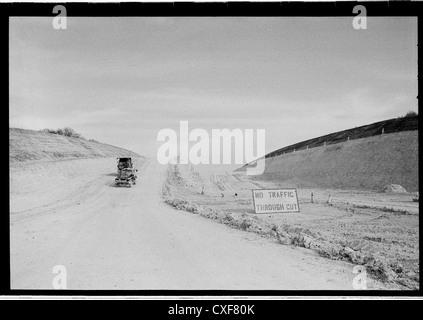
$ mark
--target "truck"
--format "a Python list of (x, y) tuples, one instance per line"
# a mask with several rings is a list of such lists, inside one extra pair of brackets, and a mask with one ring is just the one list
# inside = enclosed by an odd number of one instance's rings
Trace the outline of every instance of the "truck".
[(137, 175), (135, 174), (139, 171), (138, 170), (134, 168), (134, 164), (132, 158), (130, 157), (118, 157), (117, 160), (117, 176), (115, 179), (115, 186), (117, 187), (122, 186), (131, 187), (131, 186), (136, 184)]

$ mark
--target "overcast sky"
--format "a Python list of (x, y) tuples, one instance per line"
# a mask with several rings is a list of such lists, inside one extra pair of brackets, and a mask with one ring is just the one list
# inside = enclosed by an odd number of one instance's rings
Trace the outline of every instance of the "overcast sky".
[(403, 115), (410, 110), (417, 111), (417, 18), (368, 18), (366, 30), (355, 30), (352, 26), (352, 17), (344, 18), (71, 18), (67, 22), (67, 30), (54, 30), (51, 18), (10, 18), (10, 107), (10, 127), (33, 129), (71, 127), (86, 137), (130, 149), (145, 155), (155, 157), (159, 144), (156, 140), (158, 131), (167, 127), (177, 129), (181, 120), (188, 120), (190, 128), (219, 129), (266, 129), (266, 152), (310, 138)]

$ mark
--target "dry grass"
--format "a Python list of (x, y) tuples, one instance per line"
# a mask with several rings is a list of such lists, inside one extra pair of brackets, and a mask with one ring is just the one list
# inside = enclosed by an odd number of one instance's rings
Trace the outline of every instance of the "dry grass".
[(387, 134), (331, 145), (293, 152), (266, 159), (265, 174), (260, 179), (264, 178), (275, 181), (282, 181), (293, 180), (304, 181), (309, 185), (302, 185), (299, 187), (310, 187), (314, 184), (319, 187), (343, 189), (354, 189), (381, 190), (385, 185), (392, 184), (400, 185), (410, 192), (419, 191), (418, 168), (418, 130)]
[(68, 137), (60, 135), (23, 129), (9, 128), (9, 160), (11, 164), (16, 163), (37, 160), (63, 160), (81, 158), (106, 157), (111, 157), (127, 155), (135, 157), (140, 157), (136, 153), (117, 147), (95, 141), (78, 138)]

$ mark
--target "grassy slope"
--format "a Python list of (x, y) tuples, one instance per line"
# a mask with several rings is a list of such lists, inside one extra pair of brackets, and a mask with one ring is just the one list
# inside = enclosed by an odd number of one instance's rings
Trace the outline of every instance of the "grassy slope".
[(274, 157), (282, 154), (321, 146), (334, 144), (351, 140), (361, 139), (371, 137), (376, 135), (401, 132), (418, 130), (418, 116), (414, 116), (410, 117), (406, 117), (390, 119), (354, 128), (337, 132), (300, 142), (274, 151), (266, 155), (266, 158)]
[(418, 130), (386, 134), (341, 143), (288, 153), (266, 159), (266, 166), (264, 175), (256, 178), (260, 179), (264, 178), (281, 181), (288, 180), (301, 180), (322, 187), (349, 189), (361, 189), (380, 190), (385, 184), (400, 184), (409, 192), (418, 191)]
[(9, 128), (9, 159), (10, 163), (22, 162), (36, 160), (60, 160), (82, 158), (105, 157), (125, 156), (140, 157), (140, 155), (130, 151), (110, 145), (78, 138), (65, 137), (60, 135), (22, 129), (13, 128)]

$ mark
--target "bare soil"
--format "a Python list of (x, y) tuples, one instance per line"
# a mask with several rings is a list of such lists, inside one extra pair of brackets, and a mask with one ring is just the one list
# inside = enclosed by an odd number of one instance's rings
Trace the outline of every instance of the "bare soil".
[[(139, 170), (137, 184), (131, 188), (117, 188), (113, 186), (116, 170), (115, 158), (105, 158), (33, 163), (14, 167), (11, 173), (10, 244), (11, 289), (51, 289), (54, 277), (53, 268), (57, 265), (65, 266), (67, 273), (67, 289), (124, 289), (149, 290), (154, 289), (195, 290), (353, 290), (354, 275), (351, 263), (343, 261), (331, 261), (310, 250), (292, 246), (284, 246), (253, 233), (231, 228), (185, 211), (180, 211), (162, 202), (163, 183), (167, 178), (167, 168), (154, 161), (139, 159), (137, 166)], [(386, 288), (382, 283), (370, 282), (369, 289)], [(189, 189), (181, 188), (184, 193)]]
[(356, 265), (364, 265), (372, 278), (381, 281), (388, 287), (407, 290), (419, 288), (419, 203), (412, 201), (413, 193), (393, 194), (360, 190), (345, 190), (311, 187), (298, 188), (300, 213), (255, 214), (252, 199), (252, 189), (265, 189), (291, 187), (299, 184), (306, 185), (306, 181), (286, 180), (280, 183), (270, 180), (251, 179), (242, 172), (227, 172), (214, 166), (171, 165), (168, 171), (167, 183), (163, 190), (166, 201), (177, 208), (192, 212), (236, 228), (254, 232), (285, 245), (305, 247), (316, 252), (321, 256), (334, 260), (346, 261)]

